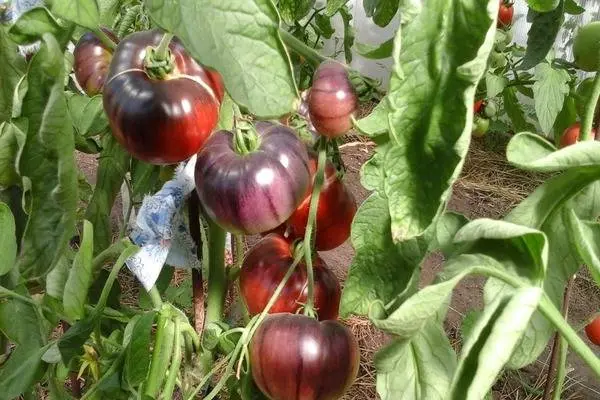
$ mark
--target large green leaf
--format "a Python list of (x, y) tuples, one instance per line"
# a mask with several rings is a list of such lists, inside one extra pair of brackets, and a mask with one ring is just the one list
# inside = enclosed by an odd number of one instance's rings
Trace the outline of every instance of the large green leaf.
[(149, 311), (141, 316), (137, 321), (133, 327), (131, 338), (125, 357), (124, 378), (130, 387), (134, 388), (144, 381), (149, 368), (151, 355), (150, 347), (152, 336), (152, 328), (156, 315), (156, 311)]
[(57, 15), (84, 27), (94, 30), (98, 28), (100, 17), (98, 5), (95, 0), (52, 0), (52, 11)]
[(20, 178), (17, 171), (17, 156), (19, 149), (23, 146), (25, 139), (25, 133), (20, 130), (16, 125), (10, 122), (6, 122), (4, 123), (0, 123), (0, 189), (9, 187), (20, 183)]
[(386, 95), (377, 105), (369, 115), (357, 121), (356, 128), (362, 133), (368, 136), (373, 137), (384, 135), (389, 132), (388, 116), (390, 112), (390, 104)]
[(34, 347), (18, 346), (12, 353), (8, 361), (4, 364), (0, 370), (0, 398), (9, 400), (17, 397), (26, 391), (31, 389), (35, 382), (40, 378), (44, 371), (42, 360), (42, 356), (46, 352), (46, 348)]
[(536, 114), (543, 132), (550, 132), (560, 111), (562, 110), (566, 95), (570, 92), (568, 83), (570, 79), (569, 73), (563, 69), (553, 69), (549, 63), (541, 63), (536, 66), (535, 71), (535, 82), (533, 86), (534, 97)]
[(54, 268), (50, 271), (46, 277), (46, 294), (58, 300), (62, 303), (65, 286), (69, 276), (69, 272), (72, 265), (75, 254), (68, 248)]
[(0, 48), (3, 50), (0, 53), (0, 75), (2, 78), (2, 83), (0, 86), (0, 123), (11, 118), (12, 110), (13, 92), (18, 82), (21, 78), (25, 71), (25, 61), (18, 51), (17, 45), (11, 41), (4, 27), (0, 27)]
[(382, 59), (387, 58), (392, 56), (392, 51), (393, 49), (394, 39), (392, 38), (382, 43), (377, 45), (371, 45), (359, 43), (355, 43), (355, 49), (362, 57), (370, 59)]
[(19, 158), (19, 172), (29, 188), (26, 198), (26, 209), (29, 214), (29, 218), (22, 241), (18, 265), (22, 275), (27, 278), (39, 277), (51, 270), (61, 257), (64, 249), (74, 232), (77, 203), (77, 176), (75, 164), (73, 134), (63, 89), (64, 75), (64, 67), (63, 54), (55, 38), (49, 34), (44, 34), (40, 50), (33, 56), (27, 75), (28, 89), (23, 101), (22, 116), (28, 119), (27, 137)]
[(36, 7), (22, 14), (16, 22), (11, 27), (9, 31), (11, 38), (16, 42), (20, 44), (27, 44), (32, 43), (40, 39), (45, 33), (49, 33), (55, 36), (59, 35), (63, 29), (51, 13), (45, 7)]
[(563, 220), (568, 226), (567, 232), (569, 233), (569, 241), (572, 246), (577, 249), (580, 261), (586, 264), (597, 285), (600, 286), (600, 224), (596, 222), (584, 221), (580, 220), (577, 215), (573, 210), (565, 209), (564, 211)]
[(17, 250), (16, 235), (15, 230), (16, 230), (14, 217), (9, 207), (4, 203), (0, 201), (0, 276), (7, 273), (14, 267), (16, 258)]
[(85, 306), (88, 296), (88, 292), (92, 284), (93, 277), (92, 264), (94, 244), (93, 227), (89, 221), (84, 220), (83, 231), (83, 238), (80, 245), (79, 250), (76, 255), (65, 286), (64, 288), (63, 301), (64, 310), (67, 317), (76, 320), (83, 318), (85, 311)]
[(106, 114), (104, 113), (101, 95), (90, 97), (83, 95), (73, 94), (68, 99), (68, 105), (69, 111), (76, 133), (82, 136), (87, 137), (94, 136), (108, 131), (108, 120)]
[(416, 335), (409, 339), (396, 339), (377, 353), (375, 357), (375, 366), (377, 370), (377, 391), (382, 400), (410, 400), (415, 399), (442, 400), (446, 397), (456, 365), (456, 356), (439, 321), (431, 321)]
[(519, 101), (517, 97), (516, 90), (514, 87), (508, 87), (502, 92), (503, 96), (504, 106), (506, 112), (512, 123), (512, 128), (516, 131), (534, 131), (535, 127), (528, 121)]
[(312, 8), (316, 0), (279, 0), (277, 4), (280, 14), (282, 18), (287, 24), (292, 25), (296, 21), (298, 21), (305, 17)]
[[(410, 239), (422, 234), (444, 208), (452, 183), (460, 172), (469, 144), (473, 114), (472, 107), (476, 86), (486, 69), (486, 61), (493, 45), (498, 2), (490, 0), (487, 10), (479, 1), (471, 0), (456, 3), (445, 0), (432, 0), (424, 3), (420, 14), (405, 25), (396, 40), (402, 40), (402, 46), (397, 45), (394, 57), (396, 65), (392, 73), (388, 98), (390, 109), (388, 120), (393, 145), (386, 154), (384, 162), (385, 178), (385, 192), (388, 199), (392, 221), (392, 236), (396, 242)], [(423, 168), (428, 165), (436, 168)]]
[(153, 20), (161, 27), (177, 35), (194, 58), (206, 65), (214, 68), (222, 73), (227, 91), (238, 104), (247, 108), (251, 113), (261, 117), (279, 116), (290, 112), (297, 95), (292, 70), (287, 52), (279, 35), (279, 19), (276, 8), (270, 0), (233, 0), (226, 2), (215, 2), (207, 0), (145, 0), (146, 4)]
[(543, 293), (542, 288), (524, 288), (516, 291), (512, 297), (501, 297), (487, 306), (483, 314), (476, 323), (462, 349), (457, 368), (452, 384), (449, 398), (459, 400), (479, 400), (484, 398), (495, 382), (499, 373), (510, 357), (512, 352), (526, 328), (533, 313), (536, 309)]
[(344, 287), (341, 305), (341, 315), (347, 315), (351, 313), (367, 315), (373, 302), (380, 301), (386, 304), (392, 300), (400, 293), (404, 291), (411, 280), (420, 260), (413, 263), (403, 257), (401, 251), (392, 241), (388, 208), (386, 199), (375, 193), (364, 202), (354, 220), (352, 226), (352, 241), (356, 254), (350, 267), (349, 275)]
[(84, 217), (94, 225), (94, 254), (97, 254), (109, 246), (113, 236), (110, 217), (112, 208), (129, 167), (131, 157), (117, 142), (112, 135), (106, 135), (103, 140), (103, 149), (100, 156), (96, 182), (93, 194)]
[(553, 47), (558, 33), (564, 21), (563, 6), (563, 1), (558, 0), (545, 1), (547, 4), (553, 2), (557, 4), (549, 8), (531, 6), (536, 1), (530, 1), (531, 10), (530, 11), (531, 26), (529, 29), (525, 56), (520, 67), (525, 70), (533, 67), (545, 59), (548, 53)]
[(555, 9), (563, 2), (560, 0), (527, 0), (529, 7), (533, 10), (541, 12), (547, 12)]

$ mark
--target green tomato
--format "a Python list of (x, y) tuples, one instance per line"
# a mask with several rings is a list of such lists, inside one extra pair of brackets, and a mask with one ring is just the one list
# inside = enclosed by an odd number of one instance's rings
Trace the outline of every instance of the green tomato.
[(505, 67), (507, 63), (505, 56), (501, 53), (494, 51), (490, 54), (490, 67), (494, 69), (501, 68)]
[(600, 67), (599, 63), (600, 45), (600, 21), (596, 21), (588, 24), (579, 29), (574, 39), (573, 50), (575, 62), (579, 68), (585, 71), (597, 71)]
[(507, 33), (501, 30), (497, 30), (495, 34), (494, 43), (494, 49), (498, 52), (503, 52), (505, 49), (507, 45), (506, 40)]
[(492, 118), (496, 116), (497, 112), (498, 111), (497, 106), (493, 100), (488, 100), (488, 101), (484, 109), (484, 115), (489, 118)]
[(486, 118), (483, 118), (476, 116), (474, 120), (473, 125), (472, 135), (475, 137), (484, 137), (487, 132), (489, 128), (490, 122), (490, 120)]

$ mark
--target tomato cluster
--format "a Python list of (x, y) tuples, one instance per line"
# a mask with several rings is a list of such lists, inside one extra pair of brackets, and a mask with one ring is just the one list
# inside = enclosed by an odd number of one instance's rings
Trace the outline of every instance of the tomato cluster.
[(492, 118), (496, 115), (497, 111), (497, 106), (493, 100), (485, 100), (481, 99), (476, 101), (475, 102), (473, 108), (474, 116), (472, 134), (475, 137), (483, 137), (487, 132), (489, 128), (490, 124), (490, 118)]

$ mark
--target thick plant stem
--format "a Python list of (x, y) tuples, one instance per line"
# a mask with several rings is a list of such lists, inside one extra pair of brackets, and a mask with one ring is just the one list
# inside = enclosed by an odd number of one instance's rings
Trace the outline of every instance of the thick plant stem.
[(117, 46), (113, 40), (109, 38), (103, 30), (99, 28), (98, 28), (94, 30), (94, 35), (107, 47), (111, 50), (113, 51), (115, 50)]
[(144, 394), (152, 398), (156, 398), (163, 383), (172, 353), (174, 341), (174, 325), (171, 319), (171, 315), (163, 309), (159, 314), (157, 325), (157, 330), (150, 368), (144, 389)]
[(295, 37), (290, 33), (280, 28), (280, 34), (283, 41), (286, 45), (294, 51), (302, 56), (308, 61), (316, 67), (322, 62), (328, 60), (328, 58), (321, 55), (313, 49), (307, 46), (301, 41)]
[(594, 139), (590, 137), (596, 108), (600, 94), (600, 73), (596, 73), (593, 83), (591, 96), (586, 105), (585, 109), (584, 120), (583, 118), (580, 134), (580, 141)]
[(93, 259), (92, 264), (92, 271), (98, 271), (102, 268), (105, 263), (116, 260), (125, 249), (125, 248), (131, 244), (131, 242), (127, 237), (116, 242), (106, 249), (100, 253)]
[(159, 310), (162, 307), (163, 303), (159, 292), (155, 285), (148, 292), (148, 293), (152, 303), (155, 309)]
[(600, 360), (590, 348), (585, 343), (579, 336), (566, 322), (559, 311), (556, 308), (550, 299), (544, 294), (538, 308), (542, 314), (558, 329), (559, 333), (563, 336), (570, 346), (588, 365), (596, 375), (600, 378)]
[[(561, 338), (560, 334), (557, 332), (554, 337), (549, 368), (546, 376), (546, 380), (543, 397), (543, 400), (550, 400), (552, 393), (552, 384), (555, 379), (555, 377), (559, 353), (559, 342)], [(563, 299), (562, 312), (563, 318), (567, 321), (570, 298), (574, 277), (572, 277), (568, 280)], [(561, 391), (562, 382), (560, 386), (555, 386), (555, 390)], [(564, 369), (564, 365), (558, 365), (559, 369)]]
[(156, 60), (164, 61), (168, 61), (169, 53), (169, 46), (174, 36), (173, 34), (166, 32), (162, 38), (159, 44), (156, 48), (154, 54)]
[(555, 385), (552, 398), (554, 400), (561, 400), (561, 395), (562, 389), (566, 375), (566, 361), (569, 347), (564, 337), (560, 337), (559, 342), (559, 354), (558, 369), (557, 371)]
[(181, 341), (182, 337), (182, 333), (180, 325), (180, 321), (177, 316), (174, 321), (174, 345), (173, 354), (166, 383), (162, 394), (164, 399), (169, 399), (173, 398), (173, 392), (175, 387), (176, 381), (181, 363), (182, 353), (182, 345)]
[(313, 185), (313, 191), (312, 191), (308, 218), (304, 240), (304, 247), (305, 261), (307, 269), (308, 286), (307, 295), (307, 302), (304, 309), (305, 315), (313, 316), (315, 312), (314, 307), (314, 274), (312, 262), (313, 257), (312, 253), (313, 245), (313, 231), (316, 226), (316, 218), (320, 194), (323, 185), (327, 151), (327, 138), (320, 138), (317, 171)]

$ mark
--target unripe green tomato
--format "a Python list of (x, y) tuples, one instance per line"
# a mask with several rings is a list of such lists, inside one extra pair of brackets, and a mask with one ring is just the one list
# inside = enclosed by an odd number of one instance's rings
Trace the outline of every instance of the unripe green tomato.
[(494, 51), (490, 54), (490, 67), (494, 69), (498, 68), (502, 68), (506, 66), (507, 62), (505, 56), (501, 53)]
[(484, 115), (489, 118), (492, 118), (496, 116), (497, 112), (498, 111), (497, 106), (493, 100), (489, 100), (486, 105), (484, 109)]
[(502, 52), (506, 49), (507, 43), (506, 37), (508, 32), (506, 32), (502, 30), (497, 30), (495, 34), (494, 43), (494, 49), (498, 52)]
[(513, 37), (512, 30), (506, 30), (505, 32), (504, 30), (505, 36), (505, 40), (504, 44), (508, 46), (512, 41)]
[(472, 135), (475, 137), (484, 137), (487, 132), (489, 128), (490, 123), (489, 119), (476, 116), (474, 120), (473, 125)]
[(596, 71), (599, 69), (600, 53), (600, 21), (596, 21), (579, 28), (574, 40), (573, 49), (575, 62), (579, 68), (585, 71)]

